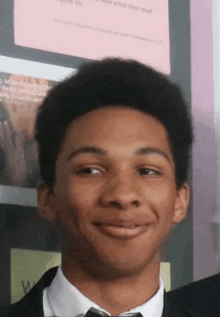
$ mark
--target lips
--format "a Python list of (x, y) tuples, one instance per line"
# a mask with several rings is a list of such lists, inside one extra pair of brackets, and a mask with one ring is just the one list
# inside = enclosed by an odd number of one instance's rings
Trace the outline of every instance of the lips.
[(117, 224), (94, 223), (94, 224), (101, 233), (105, 235), (113, 238), (122, 239), (132, 239), (142, 234), (147, 230), (148, 226), (149, 225), (137, 224), (131, 224), (127, 223), (121, 224), (120, 225), (116, 223)]

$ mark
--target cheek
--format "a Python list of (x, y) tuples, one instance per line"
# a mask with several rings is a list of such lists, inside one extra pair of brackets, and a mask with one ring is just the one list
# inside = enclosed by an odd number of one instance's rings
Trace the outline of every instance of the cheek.
[(68, 191), (68, 196), (71, 201), (72, 204), (76, 206), (76, 208), (90, 209), (94, 207), (95, 204), (96, 206), (98, 202), (100, 197), (100, 191), (102, 187), (100, 184), (86, 182), (85, 180), (79, 181), (75, 181), (77, 180), (73, 177), (69, 182)]
[(66, 228), (73, 230), (73, 227), (82, 228), (79, 230), (84, 230), (84, 228), (96, 211), (96, 207), (99, 199), (97, 186), (89, 186), (84, 183), (75, 181), (75, 178), (70, 178), (62, 182), (62, 183), (57, 181), (55, 191), (54, 208), (56, 209), (59, 216), (59, 222)]
[(174, 212), (175, 200), (175, 184), (170, 184), (167, 182), (165, 183), (155, 184), (155, 186), (152, 186), (145, 191), (145, 195), (146, 201), (147, 204), (151, 205), (152, 208), (151, 208), (154, 212), (158, 220), (162, 223), (169, 221), (172, 217)]

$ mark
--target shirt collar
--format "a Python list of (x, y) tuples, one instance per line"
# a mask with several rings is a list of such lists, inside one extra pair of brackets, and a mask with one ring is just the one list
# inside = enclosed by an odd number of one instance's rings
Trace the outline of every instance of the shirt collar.
[[(44, 308), (45, 316), (52, 315), (70, 317), (80, 317), (85, 314), (92, 307), (104, 311), (110, 315), (108, 312), (101, 308), (96, 304), (85, 296), (74, 286), (67, 280), (62, 271), (61, 267), (59, 267), (57, 273), (50, 286), (44, 290), (43, 299), (43, 304)], [(160, 284), (159, 288), (157, 292), (150, 300), (143, 304), (120, 315), (126, 316), (126, 313), (132, 313), (139, 312), (145, 317), (161, 317), (163, 309), (164, 289), (164, 285), (162, 279), (160, 279)]]

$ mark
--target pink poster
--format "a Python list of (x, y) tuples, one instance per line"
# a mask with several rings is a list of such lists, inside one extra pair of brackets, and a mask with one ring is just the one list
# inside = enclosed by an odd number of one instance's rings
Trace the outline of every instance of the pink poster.
[(169, 19), (168, 12), (168, 0), (126, 0), (120, 1), (106, 0), (14, 0), (14, 39), (16, 45), (90, 59), (99, 59), (108, 56), (118, 56), (126, 58), (133, 58), (152, 66), (167, 74), (170, 73)]

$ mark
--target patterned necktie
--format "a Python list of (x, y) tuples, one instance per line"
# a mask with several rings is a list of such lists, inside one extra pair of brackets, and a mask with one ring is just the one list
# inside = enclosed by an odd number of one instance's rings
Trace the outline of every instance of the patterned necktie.
[[(106, 313), (104, 312), (99, 310), (92, 307), (88, 311), (85, 315), (85, 317), (111, 317)], [(143, 317), (141, 313), (126, 313), (125, 317)], [(110, 316), (113, 317), (120, 317), (118, 316)]]

